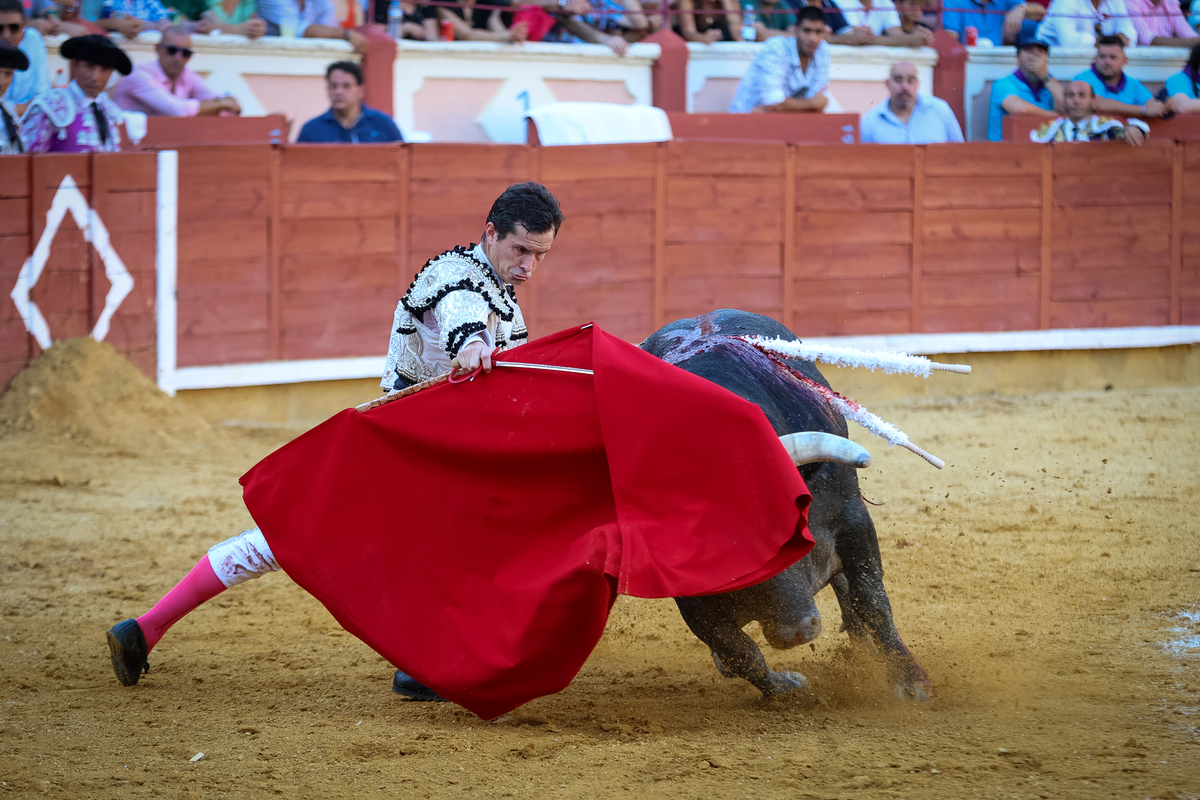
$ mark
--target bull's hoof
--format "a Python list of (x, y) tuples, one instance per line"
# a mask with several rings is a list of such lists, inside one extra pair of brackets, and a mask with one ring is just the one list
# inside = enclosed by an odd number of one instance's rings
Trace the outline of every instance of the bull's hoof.
[(802, 674), (791, 671), (772, 672), (771, 679), (771, 690), (763, 694), (767, 696), (775, 696), (803, 689), (807, 687), (809, 683), (808, 679)]
[(895, 684), (895, 693), (898, 699), (905, 701), (924, 702), (930, 700), (932, 695), (927, 679), (923, 680), (916, 680), (902, 679)]

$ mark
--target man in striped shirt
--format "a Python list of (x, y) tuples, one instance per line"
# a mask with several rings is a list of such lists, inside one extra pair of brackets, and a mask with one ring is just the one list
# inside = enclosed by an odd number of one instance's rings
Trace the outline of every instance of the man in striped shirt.
[(1126, 5), (1136, 32), (1138, 46), (1192, 47), (1200, 36), (1187, 22), (1182, 15), (1179, 0), (1126, 0)]

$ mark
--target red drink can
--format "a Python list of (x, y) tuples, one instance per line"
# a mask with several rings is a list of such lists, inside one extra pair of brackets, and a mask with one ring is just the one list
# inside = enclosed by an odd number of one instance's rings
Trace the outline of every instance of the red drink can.
[(452, 20), (442, 20), (440, 23), (440, 41), (449, 42), (453, 42), (455, 39), (454, 24)]
[(976, 46), (978, 41), (978, 29), (974, 26), (969, 26), (965, 28), (965, 44), (972, 47)]

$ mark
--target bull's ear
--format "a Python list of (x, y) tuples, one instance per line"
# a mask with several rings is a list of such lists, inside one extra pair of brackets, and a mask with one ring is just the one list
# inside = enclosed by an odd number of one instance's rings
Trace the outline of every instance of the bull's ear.
[(867, 450), (847, 438), (827, 433), (809, 431), (780, 436), (780, 441), (796, 466), (820, 462), (832, 462), (855, 467), (859, 469), (867, 467), (871, 464), (871, 457)]

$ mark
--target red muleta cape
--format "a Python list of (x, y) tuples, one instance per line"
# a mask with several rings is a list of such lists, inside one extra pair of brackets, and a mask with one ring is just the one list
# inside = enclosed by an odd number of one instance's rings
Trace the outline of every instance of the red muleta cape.
[(685, 372), (589, 325), (560, 332), (503, 353), (500, 360), (594, 369), (594, 375), (499, 367), (467, 384), (444, 383), (363, 413), (348, 408), (264, 459), (242, 478), (245, 502), (285, 573), (324, 604), (342, 626), (402, 670), (485, 719), (497, 717), (536, 697), (562, 691), (574, 678), (599, 640), (617, 593), (646, 597), (696, 596), (739, 589), (768, 579), (808, 554), (813, 542), (806, 525), (810, 494), (761, 409), (718, 386)]

